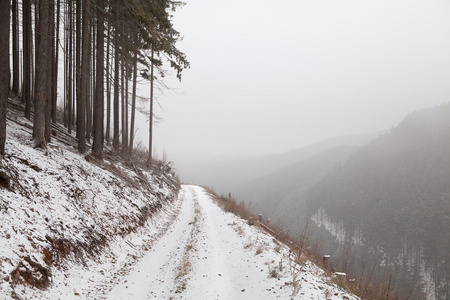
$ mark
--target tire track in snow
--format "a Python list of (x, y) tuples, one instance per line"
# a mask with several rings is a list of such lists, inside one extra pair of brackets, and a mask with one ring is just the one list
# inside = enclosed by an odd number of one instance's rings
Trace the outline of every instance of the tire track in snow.
[[(266, 260), (255, 255), (254, 250), (246, 246), (250, 241), (243, 238), (238, 238), (230, 219), (225, 212), (212, 201), (203, 188), (196, 186), (183, 186), (180, 196), (183, 202), (179, 216), (168, 231), (126, 277), (123, 282), (115, 287), (109, 295), (109, 299), (256, 299), (267, 298), (269, 292), (262, 287), (270, 286), (265, 266)], [(189, 261), (189, 270), (180, 276), (180, 266), (184, 266), (184, 259)], [(188, 245), (193, 249), (186, 251)], [(268, 298), (280, 298), (272, 295)]]
[(210, 214), (209, 208), (206, 202), (207, 200), (202, 188), (198, 187), (193, 187), (195, 192), (200, 210), (199, 215), (199, 222), (198, 226), (199, 230), (196, 237), (195, 250), (192, 257), (193, 271), (187, 284), (189, 288), (194, 289), (199, 299), (233, 299), (232, 294), (233, 290), (232, 283), (232, 279), (229, 273), (228, 268), (229, 261), (227, 260), (228, 256), (223, 253), (223, 246), (220, 241), (221, 231), (214, 218)]
[(160, 239), (142, 260), (137, 263), (135, 268), (125, 277), (123, 282), (112, 289), (108, 296), (109, 299), (170, 299), (175, 292), (175, 273), (182, 262), (183, 255), (179, 255), (184, 252), (184, 248), (190, 235), (189, 224), (192, 220), (194, 216), (193, 190), (188, 187), (184, 186), (179, 196), (182, 203), (179, 215), (165, 235)]
[(202, 215), (197, 243), (198, 249), (193, 259), (192, 274), (183, 299), (272, 299), (280, 297), (280, 295), (274, 295), (272, 289), (269, 293), (266, 288), (272, 286), (268, 275), (267, 258), (257, 256), (252, 248), (246, 249), (246, 243), (257, 244), (256, 242), (238, 236), (232, 223), (235, 217), (223, 211), (201, 187), (193, 186), (197, 196)]

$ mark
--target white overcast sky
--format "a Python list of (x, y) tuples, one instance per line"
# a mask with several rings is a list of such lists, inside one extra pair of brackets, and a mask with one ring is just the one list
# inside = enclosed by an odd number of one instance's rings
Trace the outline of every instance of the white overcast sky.
[(178, 93), (168, 92), (159, 99), (164, 111), (157, 109), (157, 115), (165, 120), (154, 128), (154, 144), (159, 152), (175, 153), (186, 152), (225, 154), (264, 154), (286, 152), (329, 137), (372, 132), (389, 128), (399, 123), (405, 115), (418, 109), (450, 101), (450, 0), (249, 0), (185, 0), (186, 6), (174, 13), (174, 25), (185, 38), (177, 47), (185, 52), (192, 67), (184, 72), (181, 84), (174, 80), (167, 81)]

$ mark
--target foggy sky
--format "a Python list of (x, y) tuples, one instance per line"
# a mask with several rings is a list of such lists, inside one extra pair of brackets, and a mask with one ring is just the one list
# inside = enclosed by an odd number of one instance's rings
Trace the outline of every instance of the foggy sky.
[[(160, 153), (164, 149), (168, 153), (191, 152), (223, 154), (263, 154), (285, 152), (330, 137), (371, 132), (386, 129), (398, 124), (407, 114), (418, 109), (450, 101), (450, 0), (384, 0), (362, 1), (250, 0), (185, 0), (186, 6), (174, 13), (174, 25), (185, 38), (177, 47), (188, 55), (192, 67), (184, 72), (182, 83), (172, 78), (166, 82), (177, 91), (158, 96), (163, 109), (157, 108), (156, 113), (165, 120), (154, 127), (154, 145)], [(146, 130), (139, 132), (139, 138), (147, 141)]]

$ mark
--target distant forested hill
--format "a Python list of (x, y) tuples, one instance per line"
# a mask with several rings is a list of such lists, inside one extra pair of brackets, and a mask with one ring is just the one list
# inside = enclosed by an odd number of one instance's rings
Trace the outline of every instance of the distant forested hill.
[(180, 177), (184, 182), (195, 183), (208, 186), (214, 189), (218, 194), (228, 194), (230, 191), (233, 195), (238, 191), (239, 187), (278, 170), (295, 164), (332, 148), (339, 147), (344, 145), (357, 147), (366, 144), (373, 139), (380, 135), (380, 132), (373, 133), (338, 137), (327, 139), (302, 148), (296, 149), (285, 153), (259, 156), (232, 156), (220, 155), (173, 153), (170, 156), (173, 160), (178, 170)]
[(362, 252), (370, 254), (377, 258), (379, 264), (391, 268), (399, 277), (396, 281), (405, 288), (405, 292), (422, 287), (424, 295), (435, 295), (437, 299), (450, 299), (450, 104), (444, 104), (438, 107), (415, 112), (409, 115), (396, 127), (353, 155), (346, 163), (335, 168), (326, 176), (306, 193), (307, 213), (310, 217), (320, 211), (330, 224), (342, 224), (346, 243), (359, 245)]
[[(285, 227), (291, 229), (302, 227), (304, 222), (304, 215), (301, 213), (306, 213), (304, 198), (304, 193), (317, 183), (336, 163), (345, 161), (358, 147), (340, 146), (320, 153), (288, 167), (282, 168), (270, 174), (257, 179), (247, 184), (241, 186), (235, 194), (239, 199), (245, 199), (245, 201), (254, 205), (255, 212), (260, 213), (274, 221), (281, 221)], [(295, 220), (295, 227), (291, 220)]]

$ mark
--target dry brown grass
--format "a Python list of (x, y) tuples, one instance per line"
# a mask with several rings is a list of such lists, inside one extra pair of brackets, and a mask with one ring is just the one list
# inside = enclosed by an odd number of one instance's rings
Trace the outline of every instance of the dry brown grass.
[(191, 262), (189, 261), (189, 257), (186, 255), (185, 254), (181, 263), (177, 268), (176, 272), (175, 273), (175, 279), (179, 279), (186, 276), (189, 272), (191, 268)]
[(230, 212), (248, 221), (248, 223), (255, 223), (258, 218), (252, 211), (252, 203), (247, 204), (243, 201), (238, 202), (235, 198), (222, 196), (218, 196), (212, 189), (207, 187), (203, 187), (206, 191), (225, 211)]
[(281, 271), (279, 266), (273, 265), (269, 265), (269, 278), (281, 278), (281, 276), (280, 271)]
[(235, 226), (233, 227), (236, 232), (237, 234), (238, 232), (238, 235), (242, 236), (244, 232), (243, 228), (241, 227), (243, 226)]
[(264, 245), (260, 244), (259, 243), (256, 247), (256, 251), (255, 254), (256, 256), (259, 255), (264, 252), (265, 248)]
[(46, 289), (50, 283), (51, 273), (50, 269), (47, 268), (34, 261), (27, 255), (11, 273), (10, 273), (13, 286), (20, 284), (24, 285), (25, 284), (35, 287), (39, 289)]

